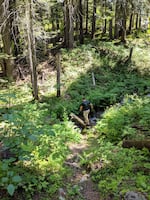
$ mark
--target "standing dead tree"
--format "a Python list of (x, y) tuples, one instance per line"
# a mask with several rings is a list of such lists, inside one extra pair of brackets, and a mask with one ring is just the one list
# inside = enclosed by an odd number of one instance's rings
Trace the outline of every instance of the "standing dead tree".
[(26, 7), (26, 19), (27, 33), (28, 43), (29, 59), (30, 67), (31, 71), (31, 75), (32, 89), (34, 99), (38, 100), (38, 93), (37, 78), (36, 63), (36, 59), (35, 42), (35, 38), (33, 32), (33, 14), (32, 16), (33, 10), (33, 4), (32, 0), (29, 0)]

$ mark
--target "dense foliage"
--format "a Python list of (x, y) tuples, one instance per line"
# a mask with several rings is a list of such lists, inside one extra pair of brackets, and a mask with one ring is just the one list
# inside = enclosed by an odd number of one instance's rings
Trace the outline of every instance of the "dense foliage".
[[(64, 164), (66, 158), (69, 153), (68, 143), (80, 141), (80, 134), (79, 130), (68, 117), (71, 111), (77, 114), (82, 95), (86, 95), (94, 105), (96, 111), (100, 110), (105, 111), (97, 123), (96, 127), (88, 131), (89, 143), (94, 134), (97, 136), (94, 145), (89, 146), (89, 150), (82, 155), (80, 163), (85, 166), (87, 171), (90, 171), (94, 181), (98, 184), (101, 195), (105, 198), (112, 195), (115, 200), (124, 195), (126, 191), (132, 190), (136, 190), (143, 193), (148, 196), (150, 192), (149, 172), (150, 168), (149, 161), (149, 152), (147, 149), (137, 150), (135, 148), (127, 149), (122, 148), (122, 140), (136, 138), (140, 140), (149, 138), (150, 123), (149, 94), (150, 81), (149, 80), (149, 64), (148, 47), (143, 47), (145, 40), (138, 42), (136, 38), (134, 41), (134, 53), (131, 61), (126, 63), (126, 58), (133, 43), (127, 43), (128, 46), (118, 45), (108, 42), (104, 42), (94, 41), (85, 45), (79, 46), (70, 51), (62, 49), (61, 58), (62, 69), (61, 80), (61, 90), (62, 94), (60, 98), (55, 97), (56, 93), (55, 69), (47, 72), (41, 62), (40, 70), (46, 71), (45, 81), (39, 85), (40, 101), (32, 101), (32, 93), (28, 79), (14, 84), (8, 84), (7, 81), (1, 81), (0, 108), (0, 140), (2, 141), (9, 158), (1, 159), (0, 164), (0, 175), (1, 197), (2, 200), (10, 199), (9, 195), (17, 199), (32, 199), (37, 193), (40, 194), (40, 198), (46, 200), (50, 196), (57, 196), (58, 189), (63, 185), (67, 184), (63, 182), (64, 178), (70, 175), (69, 171)], [(146, 58), (146, 63), (139, 55), (139, 47)], [(72, 196), (75, 194), (68, 184), (68, 192)], [(92, 77), (92, 73), (94, 73), (96, 85), (93, 85)], [(9, 150), (13, 156), (9, 157)], [(17, 192), (22, 190), (22, 194)]]

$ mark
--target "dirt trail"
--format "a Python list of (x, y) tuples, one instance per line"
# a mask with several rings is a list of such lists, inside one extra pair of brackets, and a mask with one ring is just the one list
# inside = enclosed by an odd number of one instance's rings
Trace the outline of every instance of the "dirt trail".
[[(76, 144), (74, 143), (69, 145), (69, 149), (71, 150), (71, 154), (68, 157), (65, 164), (69, 166), (71, 169), (73, 174), (72, 175), (67, 181), (67, 185), (68, 184), (72, 185), (72, 187), (77, 187), (79, 190), (80, 195), (75, 196), (71, 198), (70, 196), (69, 199), (70, 200), (100, 200), (100, 195), (97, 188), (96, 184), (91, 180), (90, 174), (86, 172), (84, 168), (81, 166), (80, 165), (80, 156), (88, 147), (87, 135), (82, 135), (82, 139), (81, 139), (80, 143)], [(64, 200), (68, 199), (67, 196), (68, 196), (66, 193), (66, 198), (64, 194)]]

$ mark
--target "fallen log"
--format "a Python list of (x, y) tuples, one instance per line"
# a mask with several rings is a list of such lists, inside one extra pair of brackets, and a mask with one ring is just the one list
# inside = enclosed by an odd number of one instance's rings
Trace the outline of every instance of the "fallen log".
[(150, 140), (124, 140), (122, 146), (122, 147), (127, 148), (129, 148), (136, 147), (134, 148), (139, 149), (146, 148), (150, 150)]
[(80, 124), (83, 128), (87, 126), (86, 125), (83, 120), (73, 113), (70, 114), (71, 119), (75, 120), (76, 122)]

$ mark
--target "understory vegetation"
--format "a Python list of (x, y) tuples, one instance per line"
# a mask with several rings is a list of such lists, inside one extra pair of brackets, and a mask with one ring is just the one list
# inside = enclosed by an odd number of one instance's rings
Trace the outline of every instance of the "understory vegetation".
[[(150, 154), (147, 148), (138, 149), (134, 148), (123, 148), (123, 142), (126, 140), (150, 140), (150, 67), (149, 46), (145, 44), (145, 39), (129, 39), (125, 46), (110, 42), (104, 42), (96, 40), (90, 43), (87, 41), (85, 45), (79, 46), (70, 51), (63, 49), (61, 51), (61, 97), (56, 98), (56, 73), (55, 69), (46, 72), (46, 77), (43, 84), (39, 82), (40, 101), (32, 101), (31, 86), (27, 80), (18, 82), (11, 84), (4, 80), (0, 80), (1, 84), (0, 103), (0, 141), (2, 141), (6, 156), (0, 152), (0, 200), (15, 199), (33, 199), (35, 195), (40, 194), (40, 199), (46, 200), (53, 196), (57, 197), (59, 187), (66, 184), (64, 178), (72, 175), (64, 163), (69, 152), (68, 144), (72, 142), (80, 142), (81, 131), (71, 120), (69, 116), (71, 112), (78, 114), (82, 96), (86, 96), (93, 104), (96, 112), (103, 111), (102, 115), (97, 121), (96, 126), (87, 131), (90, 148), (81, 155), (80, 162), (91, 175), (93, 180), (98, 186), (102, 200), (110, 197), (116, 200), (123, 196), (128, 191), (137, 191), (143, 193), (150, 200)], [(133, 57), (128, 61), (129, 54), (133, 46)], [(45, 70), (41, 63), (39, 70)], [(95, 85), (93, 81), (92, 76), (94, 77)]]

